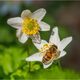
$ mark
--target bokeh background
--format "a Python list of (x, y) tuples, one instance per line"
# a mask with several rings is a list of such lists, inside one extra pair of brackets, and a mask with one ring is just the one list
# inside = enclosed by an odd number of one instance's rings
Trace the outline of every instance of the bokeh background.
[[(80, 1), (60, 1), (50, 0), (52, 1), (46, 0), (48, 1), (44, 0), (2, 0), (2, 1), (0, 0), (0, 79), (8, 79), (13, 80), (20, 79), (27, 80), (25, 79), (32, 80), (38, 80), (59, 79), (63, 79), (63, 80), (67, 79), (74, 80), (72, 79), (80, 80)], [(50, 24), (51, 28), (51, 29), (56, 26), (58, 26), (59, 30), (59, 34), (61, 39), (66, 38), (64, 37), (72, 36), (73, 38), (72, 42), (64, 49), (67, 51), (67, 55), (60, 59), (60, 64), (56, 61), (54, 62), (52, 66), (47, 69), (43, 69), (42, 64), (38, 62), (32, 62), (30, 63), (25, 61), (25, 58), (34, 53), (37, 52), (36, 46), (35, 48), (30, 38), (25, 44), (22, 44), (17, 40), (16, 35), (16, 29), (13, 28), (7, 24), (7, 19), (13, 17), (20, 16), (21, 12), (26, 9), (30, 9), (32, 12), (40, 8), (45, 8), (47, 11), (47, 13), (43, 20), (49, 24)], [(40, 32), (41, 34), (41, 38), (44, 39), (48, 41), (51, 34), (49, 30), (48, 32)]]

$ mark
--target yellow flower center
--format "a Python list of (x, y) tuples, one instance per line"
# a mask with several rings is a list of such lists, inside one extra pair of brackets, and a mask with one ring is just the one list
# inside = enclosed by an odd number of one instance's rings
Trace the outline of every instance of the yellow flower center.
[(38, 33), (38, 32), (40, 29), (39, 25), (37, 21), (37, 20), (30, 18), (26, 18), (23, 20), (22, 27), (22, 32), (28, 35), (32, 35)]

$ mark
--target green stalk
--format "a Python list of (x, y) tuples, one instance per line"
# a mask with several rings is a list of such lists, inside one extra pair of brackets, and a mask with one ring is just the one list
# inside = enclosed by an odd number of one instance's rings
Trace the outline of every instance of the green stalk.
[[(31, 72), (31, 62), (28, 62), (29, 66), (29, 72)], [(27, 46), (28, 50), (28, 56), (30, 56), (29, 46)]]

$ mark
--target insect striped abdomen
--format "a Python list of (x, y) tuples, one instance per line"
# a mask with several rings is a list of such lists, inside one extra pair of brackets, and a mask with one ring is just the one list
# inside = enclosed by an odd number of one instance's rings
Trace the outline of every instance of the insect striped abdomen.
[(42, 62), (46, 64), (46, 62), (48, 62), (52, 57), (52, 53), (46, 53), (44, 57), (43, 58)]
[(53, 60), (58, 56), (57, 47), (53, 45), (46, 51), (46, 52), (44, 56), (43, 57), (42, 62), (45, 64), (50, 64), (48, 63), (52, 62), (52, 60)]

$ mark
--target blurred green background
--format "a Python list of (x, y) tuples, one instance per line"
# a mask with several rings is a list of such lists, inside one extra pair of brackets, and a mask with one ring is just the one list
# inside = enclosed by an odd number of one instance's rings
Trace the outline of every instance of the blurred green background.
[[(8, 0), (2, 0), (4, 1), (0, 1), (0, 78), (1, 80), (4, 79), (16, 80), (20, 79), (27, 80), (49, 80), (47, 79), (56, 80), (67, 80), (65, 79), (74, 80), (80, 80), (80, 2), (78, 1), (56, 1), (50, 0), (52, 1), (40, 0)], [(37, 52), (36, 46), (35, 48), (30, 38), (25, 44), (22, 44), (17, 40), (16, 35), (16, 30), (7, 24), (7, 19), (10, 18), (18, 16), (20, 16), (21, 12), (26, 9), (30, 9), (32, 12), (40, 8), (45, 8), (47, 11), (47, 13), (43, 20), (44, 21), (49, 24), (51, 25), (51, 29), (56, 26), (58, 26), (59, 30), (59, 34), (61, 39), (62, 39), (66, 37), (71, 36), (73, 37), (73, 41), (64, 49), (67, 51), (67, 55), (62, 58), (58, 61), (60, 61), (61, 67), (57, 62), (57, 61), (53, 63), (53, 65), (47, 69), (43, 69), (43, 67), (41, 63), (37, 62), (32, 62), (30, 63), (25, 61), (25, 58), (34, 53)], [(46, 40), (48, 41), (51, 34), (49, 30), (48, 32), (40, 32), (41, 34), (41, 38)]]

